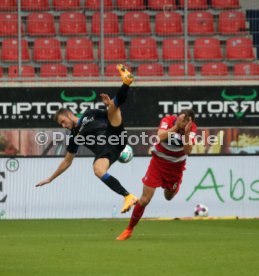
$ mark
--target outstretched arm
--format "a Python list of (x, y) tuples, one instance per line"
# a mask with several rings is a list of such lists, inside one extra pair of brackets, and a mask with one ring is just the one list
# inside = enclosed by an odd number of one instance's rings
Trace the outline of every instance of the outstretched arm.
[(40, 182), (35, 186), (38, 187), (51, 183), (54, 179), (60, 175), (71, 165), (75, 154), (74, 154), (67, 152), (67, 153), (64, 159), (59, 166), (55, 172), (48, 178)]

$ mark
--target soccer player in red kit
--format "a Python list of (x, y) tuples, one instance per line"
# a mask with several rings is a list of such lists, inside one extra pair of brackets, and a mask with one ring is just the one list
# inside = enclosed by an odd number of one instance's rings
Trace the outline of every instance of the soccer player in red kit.
[(195, 122), (194, 124), (195, 115), (194, 110), (188, 109), (183, 111), (177, 116), (166, 116), (161, 120), (157, 135), (158, 135), (158, 141), (152, 150), (152, 157), (146, 175), (142, 178), (143, 186), (143, 191), (141, 197), (135, 206), (128, 226), (117, 238), (117, 240), (126, 240), (131, 236), (135, 227), (143, 215), (145, 208), (151, 200), (155, 192), (156, 188), (161, 187), (164, 189), (164, 195), (167, 200), (171, 200), (176, 195), (179, 190), (182, 180), (183, 171), (185, 170), (185, 163), (187, 155), (191, 153), (197, 129)]

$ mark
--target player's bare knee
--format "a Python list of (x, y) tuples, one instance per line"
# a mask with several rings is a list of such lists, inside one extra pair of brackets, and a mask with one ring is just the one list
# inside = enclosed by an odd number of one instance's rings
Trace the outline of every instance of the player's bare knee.
[(168, 190), (165, 189), (164, 191), (164, 195), (165, 199), (169, 201), (172, 200), (172, 199), (174, 196), (175, 195), (174, 192), (172, 192)]
[(101, 178), (106, 172), (104, 169), (98, 166), (94, 166), (93, 171), (94, 169), (94, 174), (99, 178)]

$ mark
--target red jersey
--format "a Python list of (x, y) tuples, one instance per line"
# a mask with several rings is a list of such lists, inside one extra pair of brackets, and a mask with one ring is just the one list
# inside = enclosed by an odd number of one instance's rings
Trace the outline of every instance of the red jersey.
[[(184, 151), (183, 141), (183, 137), (184, 133), (178, 132), (174, 133), (173, 133), (169, 139), (165, 141), (163, 141), (155, 145), (152, 150), (153, 154), (154, 154), (159, 157), (170, 162), (177, 163), (185, 163), (186, 158), (187, 156)], [(171, 128), (175, 125), (177, 118), (177, 116), (167, 116), (162, 119), (160, 123), (159, 130), (167, 130)], [(197, 131), (197, 127), (195, 123), (193, 122), (191, 127), (189, 139), (194, 143), (194, 139)]]

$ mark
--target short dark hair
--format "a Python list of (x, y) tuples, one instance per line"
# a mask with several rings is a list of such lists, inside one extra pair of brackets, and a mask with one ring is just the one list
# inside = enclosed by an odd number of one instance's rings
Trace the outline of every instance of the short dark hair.
[(57, 122), (60, 115), (63, 115), (68, 116), (69, 114), (73, 114), (71, 110), (69, 109), (61, 108), (58, 110), (57, 111), (54, 116), (54, 121), (55, 121)]
[(188, 117), (191, 117), (192, 121), (195, 121), (195, 112), (191, 109), (186, 109), (182, 110), (179, 114), (179, 115), (184, 114)]

